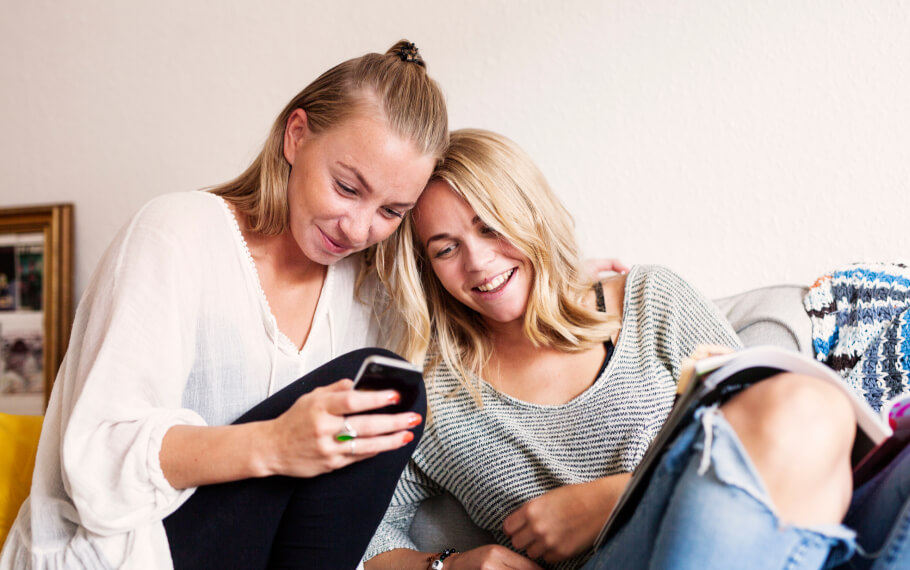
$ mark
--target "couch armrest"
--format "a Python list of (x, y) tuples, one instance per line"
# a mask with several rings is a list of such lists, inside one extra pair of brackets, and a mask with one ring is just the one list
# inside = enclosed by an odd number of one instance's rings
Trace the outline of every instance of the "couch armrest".
[(811, 333), (811, 323), (801, 301), (809, 289), (800, 285), (776, 285), (756, 289), (715, 300), (716, 304), (727, 318), (745, 346), (764, 345), (773, 345), (798, 351), (813, 357), (813, 349)]

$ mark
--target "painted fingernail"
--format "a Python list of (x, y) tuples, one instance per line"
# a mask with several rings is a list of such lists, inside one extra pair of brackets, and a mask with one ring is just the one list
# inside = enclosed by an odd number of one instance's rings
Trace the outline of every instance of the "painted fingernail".
[(418, 414), (414, 413), (413, 412), (408, 419), (408, 426), (411, 427), (415, 426), (421, 423), (422, 419), (422, 417)]
[(403, 443), (405, 444), (409, 443), (414, 439), (414, 435), (412, 432), (408, 431), (407, 433), (406, 431), (403, 437)]
[(397, 404), (399, 403), (401, 399), (400, 395), (396, 392), (389, 396), (388, 401), (391, 404)]

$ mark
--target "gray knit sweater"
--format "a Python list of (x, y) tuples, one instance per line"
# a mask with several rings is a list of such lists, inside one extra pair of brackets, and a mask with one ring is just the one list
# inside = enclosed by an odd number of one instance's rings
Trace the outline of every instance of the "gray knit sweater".
[[(395, 548), (415, 548), (407, 533), (420, 501), (448, 490), (465, 508), (475, 524), (490, 531), (501, 545), (511, 546), (502, 529), (503, 520), (524, 503), (554, 488), (634, 470), (671, 408), (681, 361), (699, 344), (715, 344), (740, 347), (737, 336), (715, 306), (669, 269), (655, 266), (636, 266), (630, 271), (625, 288), (623, 322), (617, 346), (607, 366), (589, 389), (563, 405), (538, 405), (524, 402), (501, 393), (482, 381), (483, 407), (478, 407), (448, 367), (442, 366), (428, 385), (428, 399), (434, 416), (401, 479), (389, 508), (368, 549), (365, 559)], [(575, 568), (584, 563), (585, 555), (560, 563), (556, 568)], [(445, 397), (455, 389), (455, 397)]]

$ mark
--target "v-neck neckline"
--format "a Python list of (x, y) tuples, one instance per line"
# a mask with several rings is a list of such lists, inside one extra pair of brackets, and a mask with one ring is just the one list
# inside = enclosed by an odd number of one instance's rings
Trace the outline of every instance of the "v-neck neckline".
[(224, 198), (213, 194), (222, 204), (229, 221), (234, 231), (235, 238), (242, 255), (246, 260), (245, 264), (247, 271), (257, 290), (264, 320), (267, 325), (267, 332), (282, 350), (299, 356), (305, 351), (309, 340), (323, 317), (330, 303), (329, 296), (332, 289), (331, 285), (334, 280), (334, 265), (327, 265), (325, 274), (310, 328), (306, 338), (300, 348), (278, 327), (277, 321), (260, 281), (258, 270), (236, 216), (228, 203)]

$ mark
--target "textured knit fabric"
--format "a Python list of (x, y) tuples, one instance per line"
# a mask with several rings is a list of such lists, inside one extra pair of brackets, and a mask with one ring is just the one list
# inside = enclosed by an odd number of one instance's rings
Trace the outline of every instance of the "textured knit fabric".
[(820, 277), (805, 296), (804, 304), (811, 321), (813, 342), (816, 358), (840, 373), (851, 387), (864, 397), (871, 407), (877, 411), (886, 403), (910, 391), (910, 287), (910, 268), (901, 264), (863, 263), (851, 265)]
[[(479, 408), (447, 367), (441, 367), (428, 382), (428, 399), (434, 417), (401, 480), (385, 517), (367, 552), (367, 558), (395, 548), (415, 548), (407, 534), (420, 501), (448, 490), (465, 508), (475, 524), (490, 531), (501, 545), (511, 545), (501, 529), (503, 520), (524, 503), (554, 488), (634, 470), (671, 408), (681, 361), (699, 344), (715, 344), (740, 347), (739, 339), (716, 308), (671, 271), (659, 267), (635, 266), (627, 276), (621, 332), (611, 360), (592, 386), (568, 403), (552, 406), (526, 403), (503, 394), (482, 381), (483, 408)], [(560, 563), (557, 568), (573, 568), (582, 565), (584, 556)]]
[(301, 351), (280, 332), (260, 286), (256, 270), (233, 215), (221, 198), (201, 191), (164, 195), (149, 202), (121, 231), (103, 257), (78, 307), (69, 348), (52, 392), (39, 446), (31, 495), (23, 505), (0, 557), (0, 568), (169, 568), (172, 564), (162, 519), (177, 509), (195, 490), (174, 490), (163, 475), (158, 458), (162, 439), (169, 428), (177, 424), (226, 425), (269, 395), (337, 355), (375, 343), (378, 336), (371, 310), (354, 299), (353, 288), (359, 261), (346, 258), (328, 269), (308, 339)]

